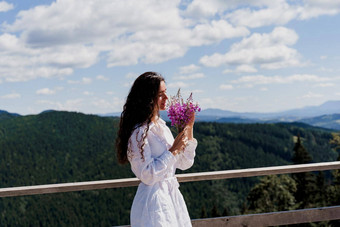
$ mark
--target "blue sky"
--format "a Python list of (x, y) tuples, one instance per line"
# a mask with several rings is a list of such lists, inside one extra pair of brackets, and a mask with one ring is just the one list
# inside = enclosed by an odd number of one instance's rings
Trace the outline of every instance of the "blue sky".
[(120, 112), (132, 83), (137, 76), (146, 71), (158, 71), (166, 78), (169, 95), (174, 95), (180, 87), (184, 97), (193, 92), (195, 100), (199, 102), (203, 109), (214, 108), (242, 112), (272, 112), (321, 104), (329, 100), (340, 100), (340, 0), (303, 0), (299, 1), (277, 0), (195, 0), (191, 1), (185, 0), (127, 0), (123, 1), (117, 0), (104, 1), (96, 0), (20, 1), (0, 1), (0, 109), (25, 115), (36, 114), (48, 109), (75, 111), (91, 114)]

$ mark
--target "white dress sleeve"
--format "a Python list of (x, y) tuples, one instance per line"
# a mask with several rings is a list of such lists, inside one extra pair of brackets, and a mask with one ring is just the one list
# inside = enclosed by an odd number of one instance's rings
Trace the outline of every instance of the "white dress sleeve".
[(193, 139), (188, 141), (188, 144), (184, 150), (178, 155), (176, 156), (179, 156), (176, 164), (176, 168), (178, 168), (182, 170), (184, 170), (188, 169), (193, 165), (195, 156), (195, 150), (197, 146), (197, 140), (195, 139)]
[(143, 130), (140, 128), (134, 131), (130, 138), (128, 146), (128, 155), (131, 166), (131, 168), (134, 173), (144, 184), (151, 185), (164, 179), (169, 170), (168, 167), (173, 166), (177, 160), (177, 154), (175, 157), (170, 151), (166, 150), (158, 157), (152, 157), (148, 137), (145, 138), (144, 143), (144, 148), (143, 153), (144, 159), (142, 158), (141, 151), (140, 146), (141, 148)]

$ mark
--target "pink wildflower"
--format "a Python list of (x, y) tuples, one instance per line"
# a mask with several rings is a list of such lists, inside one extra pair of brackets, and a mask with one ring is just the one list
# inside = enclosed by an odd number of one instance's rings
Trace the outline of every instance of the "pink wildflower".
[(168, 116), (171, 122), (171, 126), (175, 126), (176, 127), (178, 132), (181, 132), (189, 121), (190, 119), (191, 113), (195, 112), (199, 112), (202, 110), (201, 109), (196, 101), (195, 105), (192, 96), (192, 92), (190, 95), (188, 99), (184, 102), (179, 89), (176, 96), (170, 96), (170, 98), (168, 101)]

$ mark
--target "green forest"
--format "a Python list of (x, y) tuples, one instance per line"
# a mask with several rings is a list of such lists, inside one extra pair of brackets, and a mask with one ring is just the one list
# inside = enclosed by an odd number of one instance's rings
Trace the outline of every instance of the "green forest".
[[(115, 151), (115, 141), (119, 119), (115, 117), (103, 117), (73, 112), (49, 111), (36, 115), (20, 116), (0, 114), (0, 188), (72, 182), (91, 181), (134, 177), (129, 165), (121, 165), (117, 163)], [(340, 136), (336, 132), (299, 123), (255, 124), (244, 124), (201, 122), (195, 122), (194, 135), (198, 141), (195, 162), (191, 169), (177, 173), (199, 172), (272, 166), (302, 163), (334, 161), (339, 159)], [(180, 189), (185, 199), (191, 219), (222, 216), (336, 205), (340, 205), (340, 171), (319, 172), (211, 181), (181, 183)], [(130, 209), (137, 187), (110, 189), (41, 195), (0, 198), (0, 226), (109, 226), (129, 224)], [(319, 226), (330, 225), (331, 223), (319, 223)]]

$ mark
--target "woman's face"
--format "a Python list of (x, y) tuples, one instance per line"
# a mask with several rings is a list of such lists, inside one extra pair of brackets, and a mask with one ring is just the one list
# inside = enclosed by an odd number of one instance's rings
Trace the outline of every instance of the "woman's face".
[(158, 110), (165, 110), (166, 108), (166, 102), (168, 98), (166, 92), (166, 86), (164, 81), (161, 81), (159, 89), (158, 96), (157, 100)]

